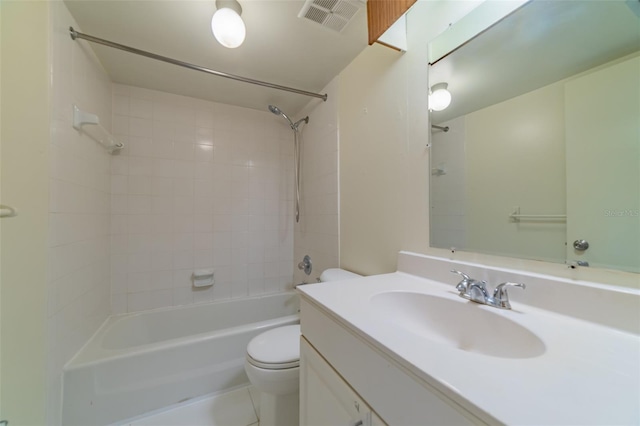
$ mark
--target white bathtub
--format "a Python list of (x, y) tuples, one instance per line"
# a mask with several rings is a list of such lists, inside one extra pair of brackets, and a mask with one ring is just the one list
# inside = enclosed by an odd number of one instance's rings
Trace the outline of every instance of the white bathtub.
[(278, 294), (116, 316), (109, 318), (83, 348), (64, 368), (62, 425), (101, 425), (113, 423), (195, 397), (243, 385), (249, 383), (243, 368), (246, 347), (251, 338), (268, 329), (279, 326), (298, 323), (298, 296), (293, 293)]

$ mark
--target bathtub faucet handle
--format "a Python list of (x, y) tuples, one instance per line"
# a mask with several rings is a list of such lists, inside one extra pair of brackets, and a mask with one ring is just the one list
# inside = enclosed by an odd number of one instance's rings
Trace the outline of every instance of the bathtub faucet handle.
[(299, 263), (298, 264), (298, 269), (304, 271), (305, 275), (310, 275), (312, 270), (312, 264), (311, 259), (309, 255), (305, 255), (303, 259), (304, 260)]

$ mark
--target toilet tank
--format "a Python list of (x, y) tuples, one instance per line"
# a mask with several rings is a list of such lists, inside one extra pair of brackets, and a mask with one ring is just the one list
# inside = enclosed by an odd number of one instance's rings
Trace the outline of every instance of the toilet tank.
[(320, 276), (320, 281), (322, 282), (337, 281), (353, 279), (357, 278), (361, 278), (362, 276), (346, 270), (338, 268), (331, 268), (324, 270)]

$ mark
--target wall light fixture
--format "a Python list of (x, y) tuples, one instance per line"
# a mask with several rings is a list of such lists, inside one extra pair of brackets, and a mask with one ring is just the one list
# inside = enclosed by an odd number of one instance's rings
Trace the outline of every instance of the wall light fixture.
[(241, 5), (235, 0), (216, 0), (216, 5), (217, 9), (212, 18), (211, 23), (212, 32), (217, 41), (226, 48), (235, 48), (239, 46), (244, 42), (246, 34), (246, 27), (241, 17), (242, 11)]
[(443, 82), (436, 84), (431, 87), (429, 96), (428, 98), (429, 110), (437, 111), (441, 111), (445, 109), (450, 105), (452, 97), (451, 98), (451, 93), (447, 90), (448, 84)]

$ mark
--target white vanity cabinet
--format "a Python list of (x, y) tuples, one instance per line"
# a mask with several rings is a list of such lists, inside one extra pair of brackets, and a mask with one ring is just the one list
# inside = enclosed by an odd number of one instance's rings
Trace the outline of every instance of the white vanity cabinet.
[(301, 338), (300, 369), (301, 390), (300, 395), (300, 426), (381, 426), (386, 425), (361, 398), (313, 348), (304, 337)]
[(303, 294), (301, 302), (301, 324), (302, 334), (301, 343), (300, 394), (300, 426), (343, 425), (347, 426), (418, 425), (454, 425), (487, 424), (416, 377), (335, 318), (321, 307), (306, 299)]

